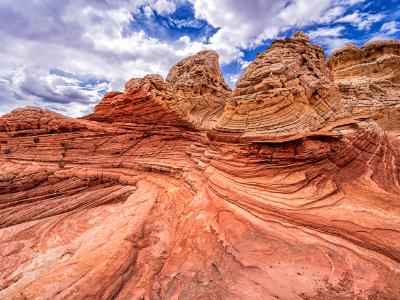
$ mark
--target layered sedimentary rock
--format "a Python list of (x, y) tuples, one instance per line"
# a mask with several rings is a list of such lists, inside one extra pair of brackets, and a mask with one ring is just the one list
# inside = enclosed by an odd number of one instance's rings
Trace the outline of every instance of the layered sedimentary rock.
[(143, 78), (136, 78), (132, 79), (126, 83), (124, 93), (113, 92), (106, 94), (98, 106), (95, 107), (94, 113), (84, 118), (85, 119), (111, 123), (118, 123), (122, 122), (136, 124), (155, 124), (191, 126), (192, 125), (188, 122), (186, 113), (182, 111), (175, 96), (169, 91), (168, 87), (163, 78), (159, 75), (148, 75)]
[(86, 119), (108, 122), (123, 122), (141, 124), (158, 124), (190, 126), (202, 129), (208, 129), (212, 128), (223, 109), (225, 101), (230, 91), (221, 74), (219, 69), (218, 54), (214, 51), (209, 50), (200, 52), (179, 62), (172, 68), (165, 81), (158, 75), (148, 75), (141, 79), (132, 79), (126, 83), (125, 92), (113, 92), (106, 94), (102, 101), (95, 109), (94, 113), (86, 117)]
[(379, 41), (371, 42), (361, 48), (352, 45), (348, 45), (344, 48), (333, 52), (328, 62), (328, 66), (332, 72), (335, 81), (338, 85), (343, 97), (343, 104), (355, 115), (367, 115), (371, 116), (386, 130), (396, 135), (400, 135), (400, 42), (395, 40)]
[[(326, 68), (323, 53), (299, 33), (294, 39), (278, 41), (246, 69), (238, 85), (229, 97), (217, 122), (202, 113), (178, 112), (168, 106), (164, 97), (154, 96), (157, 91), (168, 91), (183, 101), (209, 94), (219, 103), (225, 103), (225, 92), (207, 90), (208, 81), (203, 75), (191, 83), (182, 70), (198, 70), (186, 60), (174, 67), (166, 82), (153, 76), (128, 82), (126, 92), (107, 95), (91, 116), (76, 120), (38, 109), (19, 110), (0, 118), (0, 245), (0, 298), (9, 299), (378, 299), (396, 299), (400, 297), (400, 141), (383, 130), (370, 118), (352, 117), (340, 103), (340, 96)], [(166, 116), (159, 123), (151, 120), (142, 105), (149, 100), (156, 116)], [(60, 130), (47, 130), (49, 121), (41, 116), (51, 114), (51, 123), (71, 123)], [(274, 75), (281, 59), (286, 71)], [(207, 67), (217, 78), (220, 71)], [(266, 83), (280, 81), (281, 87)], [(198, 87), (191, 95), (189, 86)]]
[(218, 54), (214, 51), (202, 51), (179, 62), (173, 67), (166, 78), (166, 82), (171, 84), (173, 91), (177, 95), (180, 106), (183, 111), (187, 112), (190, 122), (194, 124), (199, 128), (210, 129), (214, 126), (217, 120), (223, 112), (223, 108), (227, 97), (230, 92), (230, 88), (225, 82), (223, 77), (219, 69)]
[(49, 110), (46, 110), (35, 107), (30, 107), (23, 109), (17, 109), (12, 112), (2, 116), (0, 123), (0, 132), (13, 132), (21, 134), (27, 131), (29, 133), (36, 131), (39, 133), (58, 133), (66, 131), (78, 131), (87, 127), (83, 121), (78, 120), (58, 114)]
[(308, 37), (303, 34), (299, 33), (292, 39), (274, 41), (268, 50), (258, 55), (256, 59), (248, 66), (238, 81), (237, 85), (227, 101), (224, 112), (215, 129), (223, 131), (236, 132), (246, 135), (262, 135), (291, 134), (316, 130), (322, 127), (327, 123), (350, 115), (342, 108), (340, 93), (327, 74), (324, 50), (320, 47), (309, 43)]

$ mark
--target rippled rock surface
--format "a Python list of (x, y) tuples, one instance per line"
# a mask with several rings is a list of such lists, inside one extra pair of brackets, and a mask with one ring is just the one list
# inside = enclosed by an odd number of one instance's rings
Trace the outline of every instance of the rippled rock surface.
[(369, 299), (398, 299), (400, 295), (400, 140), (380, 127), (369, 115), (361, 116), (348, 111), (326, 65), (324, 53), (320, 47), (310, 44), (306, 36), (299, 33), (292, 39), (277, 41), (248, 66), (234, 90), (230, 91), (220, 74), (216, 52), (202, 52), (177, 64), (166, 79), (153, 75), (128, 81), (124, 93), (108, 93), (92, 114), (81, 119), (74, 119), (37, 108), (20, 109), (0, 117), (0, 299)]

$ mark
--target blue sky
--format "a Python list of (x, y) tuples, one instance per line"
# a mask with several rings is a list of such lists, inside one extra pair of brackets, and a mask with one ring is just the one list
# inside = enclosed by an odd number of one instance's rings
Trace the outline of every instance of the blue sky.
[(124, 82), (133, 77), (140, 77), (150, 73), (158, 73), (165, 77), (172, 66), (181, 59), (204, 49), (214, 49), (219, 53), (221, 66), (226, 81), (233, 87), (244, 68), (275, 39), (291, 36), (293, 32), (301, 30), (310, 35), (312, 42), (323, 46), (328, 54), (348, 43), (361, 46), (370, 41), (378, 39), (400, 38), (400, 0), (246, 0), (66, 0), (62, 1), (44, 0), (1, 0), (0, 5), (0, 92), (0, 115), (16, 108), (30, 105), (47, 108), (72, 116), (80, 116), (90, 113), (106, 91), (123, 89)]

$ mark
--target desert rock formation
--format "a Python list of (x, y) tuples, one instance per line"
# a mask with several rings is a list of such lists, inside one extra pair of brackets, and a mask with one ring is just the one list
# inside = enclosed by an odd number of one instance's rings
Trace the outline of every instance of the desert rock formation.
[(125, 93), (113, 92), (106, 94), (102, 101), (95, 109), (94, 113), (86, 117), (86, 119), (107, 122), (127, 122), (152, 124), (183, 125), (200, 129), (211, 129), (222, 112), (225, 102), (230, 90), (219, 70), (218, 55), (215, 51), (207, 50), (182, 60), (173, 67), (167, 77), (166, 82), (160, 75), (148, 75), (141, 79), (132, 79), (126, 83)]
[(326, 122), (333, 121), (350, 115), (342, 108), (340, 94), (337, 88), (329, 78), (325, 62), (325, 54), (321, 47), (310, 44), (307, 36), (299, 33), (292, 39), (274, 41), (268, 50), (258, 55), (256, 59), (247, 67), (227, 101), (224, 112), (216, 128), (222, 131), (239, 132), (245, 135), (265, 135), (290, 134), (317, 130), (324, 126)]
[(328, 66), (332, 72), (335, 82), (337, 83), (342, 94), (343, 104), (355, 115), (365, 115), (372, 116), (381, 127), (390, 132), (396, 135), (400, 135), (400, 42), (395, 40), (370, 42), (360, 49), (353, 45), (348, 45), (344, 48), (333, 52), (328, 62)]
[(298, 33), (292, 39), (278, 40), (247, 67), (232, 93), (220, 74), (216, 52), (202, 52), (175, 65), (165, 81), (158, 74), (128, 81), (124, 93), (108, 93), (92, 114), (81, 119), (73, 119), (45, 110), (34, 108), (16, 110), (0, 118), (0, 299), (369, 299), (398, 299), (400, 295), (400, 140), (384, 131), (370, 116), (352, 115), (341, 102), (341, 95), (330, 74), (321, 48), (311, 44), (305, 35)]

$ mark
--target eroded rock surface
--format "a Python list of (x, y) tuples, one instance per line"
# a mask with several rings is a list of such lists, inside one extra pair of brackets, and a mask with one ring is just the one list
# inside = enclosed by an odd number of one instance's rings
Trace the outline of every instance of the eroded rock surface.
[(291, 134), (316, 130), (322, 128), (328, 123), (350, 115), (342, 108), (340, 93), (329, 77), (325, 62), (325, 55), (321, 47), (310, 44), (307, 36), (298, 32), (292, 39), (274, 41), (268, 50), (258, 55), (256, 59), (247, 67), (229, 98), (226, 105), (225, 110), (216, 127), (217, 130), (254, 135), (262, 135)]
[(105, 122), (123, 122), (141, 124), (162, 124), (195, 127), (199, 129), (209, 129), (213, 127), (217, 119), (221, 115), (225, 102), (230, 90), (223, 78), (219, 69), (218, 54), (214, 51), (209, 50), (200, 52), (177, 63), (171, 70), (167, 77), (166, 82), (160, 75), (148, 75), (141, 79), (132, 79), (126, 83), (125, 93), (113, 92), (107, 94), (96, 108), (93, 114), (86, 117), (87, 119)]
[(209, 50), (202, 51), (179, 62), (171, 69), (166, 79), (166, 83), (170, 83), (175, 94), (179, 96), (178, 101), (183, 111), (187, 112), (190, 122), (194, 124), (199, 128), (208, 129), (212, 128), (222, 113), (226, 99), (230, 92), (230, 88), (225, 82), (223, 77), (219, 69), (218, 54), (214, 51)]
[[(223, 104), (228, 93), (218, 72), (206, 63), (215, 58), (213, 52), (199, 53), (208, 68), (190, 65), (191, 58), (175, 66), (166, 81), (154, 75), (129, 81), (125, 92), (106, 95), (93, 114), (83, 119), (76, 120), (38, 109), (17, 110), (0, 118), (0, 299), (369, 299), (398, 299), (400, 295), (400, 141), (383, 130), (370, 118), (352, 117), (340, 103), (340, 95), (326, 68), (322, 49), (310, 44), (304, 35), (298, 33), (295, 38), (276, 42), (247, 69), (225, 105), (220, 108), (223, 113), (217, 122), (207, 114), (177, 110), (181, 100), (194, 101), (206, 95)], [(210, 84), (209, 77), (218, 79)], [(197, 90), (190, 93), (191, 85)]]
[(396, 135), (400, 135), (400, 42), (395, 40), (377, 41), (369, 43), (360, 49), (350, 44), (343, 49), (333, 52), (328, 62), (328, 66), (331, 70), (335, 81), (338, 85), (343, 97), (343, 104), (355, 115), (366, 115), (371, 116), (384, 129)]

